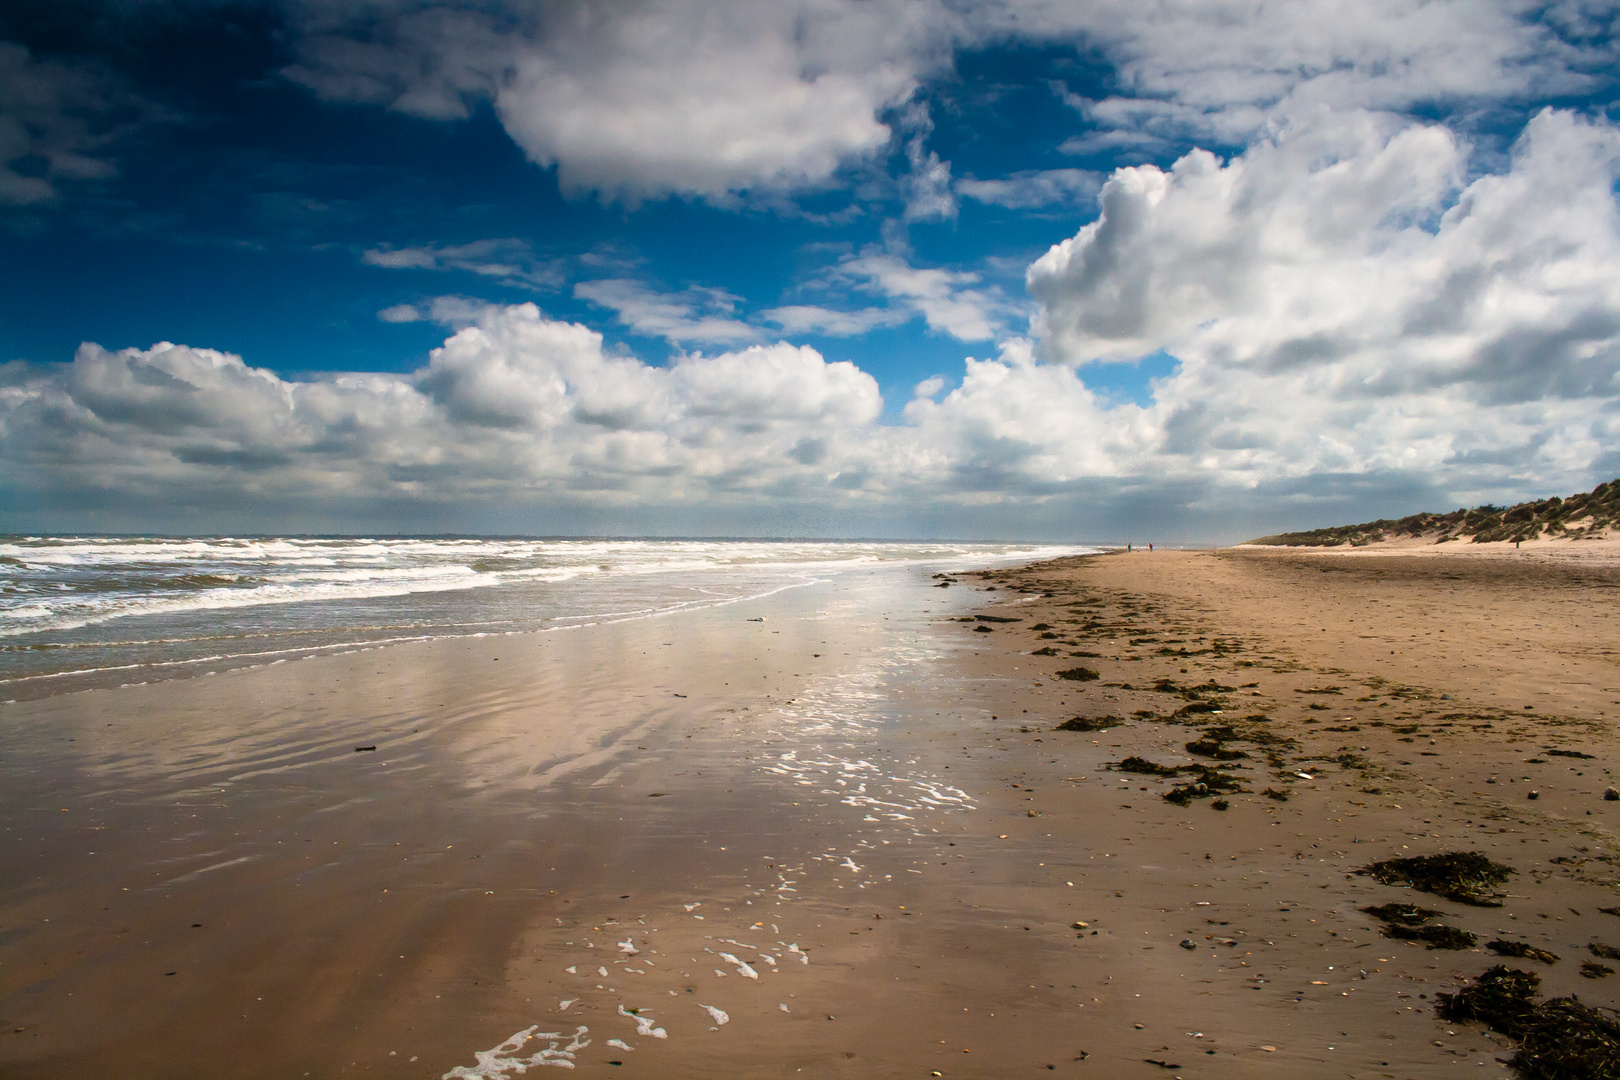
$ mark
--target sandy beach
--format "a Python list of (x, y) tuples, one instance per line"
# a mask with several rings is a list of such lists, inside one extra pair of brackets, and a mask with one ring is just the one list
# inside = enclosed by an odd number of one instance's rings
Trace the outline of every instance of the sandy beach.
[[(1505, 1039), (1435, 1019), (1433, 997), (1497, 962), (1486, 941), (1525, 941), (1562, 962), (1513, 961), (1542, 973), (1545, 991), (1613, 1005), (1620, 979), (1582, 978), (1591, 943), (1620, 944), (1614, 869), (1613, 722), (1620, 713), (1614, 562), (1531, 550), (1519, 552), (1156, 551), (1086, 557), (936, 580), (917, 570), (886, 571), (707, 611), (543, 634), (415, 643), (178, 681), (20, 702), (0, 711), (0, 1075), (11, 1077), (500, 1076), (551, 1065), (658, 1076), (1440, 1076), (1507, 1072)], [(1501, 907), (1466, 906), (1356, 873), (1378, 859), (1474, 850), (1512, 868)], [(1364, 906), (1416, 901), (1478, 941), (1457, 952), (1385, 937)], [(1162, 798), (1192, 774), (1160, 777), (1112, 768), (1133, 755), (1166, 767), (1217, 766), (1235, 790)], [(1078, 716), (1097, 730), (1055, 730)]]

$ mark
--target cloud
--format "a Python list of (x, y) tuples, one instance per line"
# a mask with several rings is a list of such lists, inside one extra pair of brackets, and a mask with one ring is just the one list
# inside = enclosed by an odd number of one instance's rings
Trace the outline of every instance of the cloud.
[(820, 186), (844, 163), (873, 155), (889, 144), (891, 131), (878, 115), (908, 100), (922, 75), (946, 62), (945, 29), (889, 0), (872, 5), (815, 2), (713, 5), (694, 0), (609, 4), (564, 3), (537, 9), (493, 3), (457, 10), (414, 4), (353, 5), (336, 10), (310, 4), (289, 77), (330, 99), (372, 103), (432, 119), (460, 119), (481, 99), (491, 101), (506, 130), (533, 162), (556, 168), (565, 192), (595, 191), (630, 202), (670, 194), (728, 199), (740, 192)]
[(851, 311), (838, 310), (816, 305), (786, 305), (766, 310), (760, 314), (763, 319), (779, 327), (787, 335), (814, 333), (835, 337), (859, 336), (878, 328), (901, 325), (915, 317), (913, 312), (905, 308), (870, 307)]
[(935, 268), (918, 268), (896, 255), (869, 253), (843, 260), (836, 268), (837, 275), (863, 282), (863, 287), (877, 292), (923, 316), (929, 328), (964, 341), (990, 340), (998, 334), (1009, 305), (994, 289), (976, 287), (981, 279), (976, 273)]
[(871, 427), (882, 407), (875, 381), (847, 362), (828, 363), (812, 349), (783, 345), (756, 346), (711, 357), (685, 357), (665, 369), (604, 353), (600, 335), (580, 325), (546, 319), (531, 305), (487, 309), (478, 323), (452, 334), (421, 369), (408, 375), (353, 373), (290, 381), (222, 352), (170, 344), (114, 352), (86, 343), (69, 364), (6, 367), (0, 380), (0, 445), (13, 487), (31, 482), (52, 498), (104, 501), (110, 493), (137, 500), (241, 506), (245, 497), (286, 504), (406, 499), (426, 506), (519, 498), (532, 504), (594, 491), (656, 504), (824, 484), (858, 442), (849, 432)]
[[(565, 192), (593, 191), (630, 202), (672, 194), (731, 202), (741, 193), (789, 191), (837, 183), (839, 170), (874, 158), (893, 144), (890, 119), (926, 82), (949, 72), (955, 52), (1012, 41), (1080, 44), (1114, 66), (1115, 96), (1089, 101), (1060, 88), (1093, 127), (1064, 145), (1075, 154), (1134, 147), (1157, 153), (1202, 139), (1230, 146), (1321, 109), (1411, 112), (1591, 92), (1611, 82), (1617, 58), (1599, 9), (1468, 0), (1386, 0), (1359, 6), (1328, 0), (1267, 4), (1251, 0), (1148, 0), (1135, 4), (1017, 0), (966, 6), (942, 0), (789, 0), (770, 4), (664, 0), (536, 5), (478, 0), (452, 6), (417, 0), (300, 3), (288, 77), (327, 99), (370, 103), (434, 120), (460, 120), (486, 100), (530, 160), (556, 169)], [(908, 215), (914, 220), (950, 216), (949, 167), (914, 134), (906, 143)]]
[(956, 192), (966, 198), (1011, 209), (1033, 209), (1056, 205), (1073, 206), (1090, 201), (1099, 192), (1104, 176), (1094, 171), (1077, 169), (1054, 169), (1017, 172), (1000, 179), (983, 180), (968, 178), (959, 179), (955, 185)]
[(903, 215), (903, 221), (948, 220), (956, 218), (958, 208), (951, 186), (951, 170), (949, 162), (942, 161), (937, 153), (926, 149), (926, 141), (934, 126), (926, 108), (914, 104), (907, 111), (905, 126), (912, 132), (906, 142), (906, 156), (909, 168), (900, 178), (900, 187), (906, 203)]
[(485, 301), (458, 295), (445, 295), (433, 298), (426, 305), (402, 303), (377, 311), (378, 319), (383, 322), (397, 324), (429, 321), (457, 329), (474, 324), (495, 306)]
[(109, 153), (116, 141), (128, 135), (142, 119), (150, 119), (155, 112), (125, 87), (108, 71), (92, 63), (72, 63), (35, 59), (23, 45), (0, 40), (0, 205), (23, 206), (49, 203), (57, 199), (61, 182), (103, 179), (117, 172)]
[(1154, 149), (1210, 138), (1229, 146), (1322, 109), (1387, 111), (1406, 114), (1429, 107), (1524, 101), (1592, 91), (1611, 80), (1615, 56), (1609, 34), (1595, 34), (1579, 19), (1560, 19), (1557, 8), (1473, 0), (1385, 0), (1373, 5), (1346, 5), (1327, 0), (1313, 0), (1277, 5), (1238, 0), (1186, 3), (1175, 0), (1153, 0), (1123, 8), (1109, 7), (1106, 19), (1096, 6), (1074, 16), (1115, 66), (1120, 93), (1098, 101), (1065, 95), (1098, 129), (1065, 145), (1068, 152), (1087, 153), (1136, 145)]
[(403, 303), (379, 310), (377, 316), (379, 320), (386, 323), (397, 324), (423, 321), (427, 318), (422, 311), (414, 305)]
[(616, 312), (618, 321), (642, 336), (660, 337), (675, 343), (730, 344), (752, 341), (759, 337), (759, 330), (732, 316), (739, 298), (719, 289), (692, 287), (678, 293), (661, 293), (634, 279), (611, 278), (578, 283), (573, 291), (575, 296)]
[(511, 285), (547, 288), (556, 288), (564, 282), (564, 275), (557, 264), (538, 259), (528, 241), (515, 238), (481, 240), (458, 245), (432, 245), (372, 248), (361, 252), (361, 261), (367, 265), (386, 269), (405, 270), (464, 271)]
[(1620, 428), (1620, 218), (1613, 185), (1620, 174), (1620, 133), (1613, 125), (1547, 109), (1526, 126), (1505, 172), (1469, 179), (1469, 149), (1443, 126), (1395, 123), (1375, 114), (1326, 115), (1224, 162), (1202, 150), (1187, 154), (1166, 172), (1150, 166), (1118, 169), (1100, 193), (1101, 216), (1030, 266), (1027, 284), (1042, 308), (1035, 323), (1045, 356), (1069, 364), (1136, 358), (1163, 348), (1181, 360), (1179, 372), (1156, 387), (1150, 460), (1175, 471), (1195, 470), (1233, 485), (1315, 476), (1411, 473), (1506, 487), (1524, 475), (1571, 477), (1610, 460)]
[[(899, 423), (885, 423), (876, 381), (849, 362), (828, 363), (815, 349), (778, 342), (678, 360), (664, 368), (604, 351), (601, 336), (584, 326), (546, 318), (533, 305), (485, 306), (412, 373), (344, 373), (290, 380), (220, 351), (169, 344), (113, 352), (88, 343), (67, 364), (0, 365), (0, 484), (9, 507), (32, 506), (47, 520), (93, 521), (96, 510), (160, 523), (243, 527), (243, 521), (346, 520), (359, 530), (446, 520), (458, 528), (648, 530), (677, 519), (692, 529), (790, 531), (1102, 538), (1150, 525), (1158, 537), (1232, 539), (1342, 513), (1386, 513), (1392, 500), (1411, 509), (1580, 488), (1620, 470), (1618, 299), (1594, 291), (1617, 279), (1606, 263), (1580, 274), (1544, 259), (1580, 232), (1596, 247), (1616, 246), (1614, 224), (1570, 176), (1613, 159), (1614, 132), (1553, 114), (1529, 135), (1512, 172), (1472, 183), (1439, 231), (1525, 229), (1544, 261), (1508, 245), (1512, 272), (1564, 283), (1573, 318), (1559, 317), (1559, 297), (1537, 306), (1486, 280), (1475, 311), (1507, 301), (1501, 331), (1472, 353), (1444, 350), (1440, 366), (1422, 362), (1427, 343), (1377, 370), (1327, 348), (1271, 354), (1237, 349), (1221, 318), (1193, 324), (1176, 373), (1156, 380), (1151, 404), (1116, 403), (1086, 386), (1086, 368), (1039, 361), (1034, 340), (1010, 339), (994, 359), (968, 359), (954, 390), (942, 375), (920, 382)], [(1555, 196), (1562, 223), (1524, 223), (1524, 200)], [(1446, 342), (1470, 331), (1462, 324), (1436, 330)]]

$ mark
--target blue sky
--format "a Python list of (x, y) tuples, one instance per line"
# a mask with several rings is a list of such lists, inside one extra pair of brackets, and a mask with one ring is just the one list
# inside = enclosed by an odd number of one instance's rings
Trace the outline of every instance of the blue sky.
[(1092, 3), (783, 2), (779, 5), (391, 0), (17, 2), (0, 11), (0, 407), (0, 528), (776, 533), (1210, 540), (1296, 525), (1572, 490), (1620, 473), (1620, 231), (1616, 231), (1615, 6), (1592, 3)]

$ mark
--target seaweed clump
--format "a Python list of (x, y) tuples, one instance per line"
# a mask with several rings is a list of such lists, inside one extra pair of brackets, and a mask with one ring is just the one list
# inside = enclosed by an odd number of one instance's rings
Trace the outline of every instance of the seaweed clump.
[(1131, 756), (1118, 763), (1115, 767), (1118, 771), (1157, 776), (1176, 776), (1181, 771), (1178, 767), (1166, 766), (1138, 756)]
[(1057, 726), (1055, 730), (1087, 732), (1107, 730), (1125, 723), (1123, 719), (1117, 716), (1089, 717), (1077, 716)]
[(1440, 912), (1405, 903), (1390, 903), (1361, 909), (1384, 923), (1383, 935), (1393, 939), (1422, 941), (1431, 949), (1461, 950), (1473, 947), (1478, 940), (1474, 934), (1457, 928), (1440, 924), (1426, 925), (1430, 919), (1439, 916)]
[(1477, 943), (1477, 937), (1472, 933), (1453, 927), (1441, 924), (1412, 927), (1397, 924), (1385, 926), (1384, 936), (1395, 939), (1423, 941), (1429, 949), (1463, 950), (1471, 948)]
[(1388, 903), (1381, 905), (1362, 908), (1364, 912), (1385, 923), (1416, 926), (1442, 913), (1407, 903)]
[(1238, 737), (1232, 727), (1223, 725), (1207, 729), (1201, 738), (1186, 743), (1185, 748), (1189, 753), (1221, 760), (1235, 760), (1249, 757), (1244, 751), (1228, 748), (1225, 743)]
[(1620, 1026), (1612, 1016), (1579, 1002), (1576, 997), (1539, 1000), (1537, 992), (1541, 981), (1538, 975), (1497, 965), (1484, 972), (1472, 985), (1454, 993), (1437, 994), (1436, 1013), (1448, 1021), (1477, 1020), (1520, 1043), (1511, 1063), (1520, 1074), (1532, 1080), (1582, 1080), (1620, 1075)]
[(1369, 865), (1360, 871), (1385, 884), (1407, 884), (1416, 889), (1459, 902), (1482, 907), (1500, 907), (1502, 903), (1493, 889), (1507, 880), (1513, 870), (1476, 852), (1450, 852), (1436, 855), (1391, 859)]
[(1073, 681), (1095, 681), (1100, 679), (1100, 673), (1095, 670), (1081, 666), (1061, 671), (1056, 674), (1056, 678)]
[(1535, 960), (1546, 964), (1556, 964), (1561, 959), (1555, 953), (1522, 942), (1497, 939), (1487, 943), (1486, 948), (1497, 955)]
[(1163, 794), (1164, 799), (1176, 805), (1185, 807), (1193, 800), (1224, 794), (1243, 791), (1239, 777), (1209, 767), (1196, 765), (1189, 767), (1196, 777), (1191, 783), (1178, 785)]

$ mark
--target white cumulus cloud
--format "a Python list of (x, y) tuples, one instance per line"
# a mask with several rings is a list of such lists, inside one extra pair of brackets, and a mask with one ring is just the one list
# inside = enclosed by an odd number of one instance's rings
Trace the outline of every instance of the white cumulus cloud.
[(1265, 483), (1281, 477), (1406, 471), (1508, 485), (1520, 474), (1571, 476), (1614, 460), (1620, 423), (1620, 220), (1613, 187), (1620, 172), (1620, 133), (1611, 125), (1548, 109), (1529, 123), (1505, 172), (1468, 180), (1468, 148), (1442, 126), (1402, 125), (1368, 113), (1323, 116), (1224, 163), (1203, 150), (1189, 153), (1166, 172), (1150, 166), (1119, 169), (1102, 189), (1100, 217), (1031, 265), (1027, 283), (1041, 307), (1036, 323), (1047, 357), (1070, 364), (1134, 358), (1163, 348), (1181, 360), (1179, 372), (1159, 386), (1152, 411), (1158, 457), (1236, 483)]

